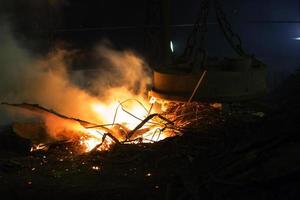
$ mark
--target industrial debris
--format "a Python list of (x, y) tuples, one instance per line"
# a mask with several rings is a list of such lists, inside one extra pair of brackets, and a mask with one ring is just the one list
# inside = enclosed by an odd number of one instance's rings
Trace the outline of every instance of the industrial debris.
[[(15, 133), (24, 138), (30, 139), (33, 143), (32, 150), (47, 150), (49, 146), (54, 143), (76, 143), (80, 145), (83, 152), (99, 150), (109, 150), (111, 145), (116, 144), (149, 143), (157, 142), (165, 138), (183, 134), (185, 132), (197, 129), (203, 121), (208, 119), (206, 113), (217, 113), (221, 111), (221, 105), (216, 103), (214, 104), (194, 103), (170, 103), (165, 111), (158, 113), (152, 113), (152, 106), (148, 109), (140, 102), (136, 100), (127, 100), (120, 103), (116, 109), (114, 115), (114, 121), (110, 124), (98, 124), (66, 116), (59, 113), (36, 104), (30, 104), (26, 103), (20, 104), (1, 103), (4, 105), (11, 106), (29, 111), (40, 118), (40, 122), (30, 123), (23, 123), (17, 122), (13, 124), (13, 129)], [(147, 111), (147, 115), (142, 119), (125, 109), (123, 105), (127, 101), (133, 101)], [(130, 128), (126, 125), (126, 121), (119, 123), (115, 120), (120, 112), (123, 112), (139, 121), (134, 127)], [(215, 115), (209, 122), (215, 124), (212, 120), (221, 120), (221, 114), (217, 119)]]

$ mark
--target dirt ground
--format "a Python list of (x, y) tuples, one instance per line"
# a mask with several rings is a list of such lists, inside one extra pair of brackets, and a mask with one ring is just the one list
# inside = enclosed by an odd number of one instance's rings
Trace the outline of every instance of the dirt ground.
[[(267, 98), (257, 101), (230, 104), (226, 104), (222, 111), (216, 111), (212, 116), (205, 119), (201, 128), (154, 144), (116, 145), (110, 152), (98, 152), (81, 155), (74, 155), (75, 147), (71, 145), (58, 145), (51, 147), (48, 152), (39, 151), (30, 153), (30, 141), (20, 138), (13, 133), (10, 126), (2, 127), (0, 131), (0, 186), (1, 199), (146, 199), (211, 199), (215, 200), (252, 199), (272, 200), (277, 199), (300, 199), (300, 137), (299, 133), (300, 89), (300, 75), (292, 77), (277, 90), (269, 94)], [(216, 123), (213, 119), (223, 119)]]

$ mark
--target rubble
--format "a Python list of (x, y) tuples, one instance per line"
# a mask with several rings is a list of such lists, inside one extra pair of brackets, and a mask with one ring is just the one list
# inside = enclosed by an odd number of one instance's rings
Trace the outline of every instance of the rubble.
[[(0, 159), (0, 182), (3, 186), (0, 190), (3, 194), (20, 197), (27, 199), (32, 198), (33, 194), (48, 199), (52, 198), (51, 193), (55, 190), (55, 195), (61, 198), (79, 198), (126, 199), (256, 199), (296, 199), (300, 196), (298, 190), (300, 169), (299, 150), (299, 119), (289, 114), (286, 108), (267, 103), (245, 102), (228, 105), (229, 109), (224, 110), (208, 104), (188, 105), (177, 105), (169, 108), (169, 115), (176, 113), (177, 117), (173, 122), (178, 128), (189, 123), (189, 128), (181, 129), (182, 134), (154, 143), (117, 143), (108, 151), (92, 151), (80, 155), (76, 154), (76, 145), (69, 143), (55, 143), (46, 151), (34, 151), (25, 156), (1, 150)], [(11, 129), (6, 129), (1, 132), (13, 134)], [(191, 120), (186, 119), (201, 119), (201, 121)], [(291, 103), (284, 106), (294, 106)], [(10, 151), (14, 152), (14, 147)]]

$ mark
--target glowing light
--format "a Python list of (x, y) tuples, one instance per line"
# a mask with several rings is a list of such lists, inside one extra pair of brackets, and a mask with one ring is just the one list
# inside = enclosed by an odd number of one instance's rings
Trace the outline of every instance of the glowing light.
[(296, 40), (300, 41), (300, 37), (295, 37), (297, 38), (293, 38), (293, 40)]
[(39, 144), (35, 145), (37, 144), (35, 144), (31, 147), (30, 152), (32, 152), (40, 150), (46, 150), (44, 151), (48, 150), (48, 146), (45, 144), (41, 143)]
[(150, 177), (152, 174), (151, 173), (147, 173), (146, 176)]
[(156, 98), (155, 97), (151, 97), (151, 99), (149, 101), (150, 104), (154, 104), (156, 102)]
[[(80, 143), (83, 147), (85, 152), (88, 152), (92, 150), (98, 145), (102, 143), (102, 137), (105, 134), (93, 129), (85, 129), (87, 135), (80, 138)], [(105, 139), (105, 144), (101, 145), (97, 150), (108, 150), (110, 146), (113, 142), (111, 140), (107, 139), (106, 141)]]
[(173, 43), (174, 42), (170, 41), (170, 48), (173, 54), (174, 51), (174, 48)]
[(100, 167), (98, 166), (92, 166), (92, 169), (96, 171), (99, 171), (100, 169)]

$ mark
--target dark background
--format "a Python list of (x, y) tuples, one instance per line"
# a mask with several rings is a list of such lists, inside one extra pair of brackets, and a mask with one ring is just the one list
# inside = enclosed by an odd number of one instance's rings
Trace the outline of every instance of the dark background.
[[(27, 154), (32, 143), (15, 135), (11, 127), (0, 127), (0, 191), (2, 199), (33, 199), (37, 198), (50, 199), (134, 199), (260, 199), (268, 200), (281, 199), (299, 199), (300, 171), (299, 149), (300, 139), (299, 135), (300, 123), (299, 119), (300, 105), (300, 71), (261, 101), (226, 104), (220, 111), (205, 104), (198, 104), (201, 122), (199, 129), (191, 130), (179, 137), (170, 138), (158, 143), (138, 145), (118, 145), (113, 151), (79, 156), (66, 151), (67, 143), (46, 153), (39, 152)], [(72, 69), (86, 69), (94, 66), (88, 61), (92, 51), (104, 39), (110, 40), (117, 49), (132, 49), (145, 58), (150, 64), (149, 55), (151, 50), (147, 46), (147, 30), (144, 25), (149, 22), (147, 16), (148, 5), (146, 0), (116, 1), (68, 0), (0, 0), (0, 14), (1, 20), (11, 25), (12, 33), (21, 45), (36, 55), (44, 55), (58, 45), (71, 49), (77, 49), (86, 56), (74, 65)], [(294, 38), (300, 37), (300, 5), (298, 0), (225, 0), (224, 9), (235, 30), (241, 37), (244, 48), (268, 65), (269, 85), (275, 86), (300, 67), (299, 51), (300, 41)], [(200, 7), (200, 1), (192, 0), (176, 1), (172, 0), (172, 37), (175, 47), (175, 54), (179, 55), (184, 48), (187, 35), (190, 33)], [(235, 56), (219, 30), (214, 17), (209, 16), (208, 51), (211, 56)], [(91, 168), (96, 165), (101, 167), (101, 171), (96, 171)], [(2, 32), (0, 20), (0, 42)]]
[[(117, 0), (103, 1), (66, 0), (62, 1), (56, 0), (41, 1), (37, 0), (1, 0), (0, 5), (1, 18), (11, 23), (17, 39), (26, 47), (37, 53), (45, 53), (59, 43), (73, 49), (79, 49), (87, 53), (104, 39), (109, 39), (117, 49), (133, 49), (148, 60), (149, 48), (147, 44), (146, 25), (149, 21), (149, 0), (139, 0), (121, 1)], [(300, 66), (299, 54), (300, 50), (300, 40), (294, 40), (300, 36), (300, 6), (298, 0), (267, 0), (263, 1), (255, 0), (228, 0), (223, 2), (224, 6), (224, 11), (232, 24), (234, 31), (240, 35), (245, 49), (249, 52), (254, 54), (269, 66), (269, 81), (275, 85)], [(176, 1), (172, 0), (172, 39), (174, 43), (175, 55), (179, 55), (185, 47), (186, 38), (191, 31), (200, 9), (200, 0), (194, 0)], [(208, 51), (210, 56), (233, 56), (234, 54), (225, 40), (217, 24), (212, 11), (209, 18), (208, 43)], [(81, 62), (74, 67), (82, 69), (91, 67), (88, 62)]]

